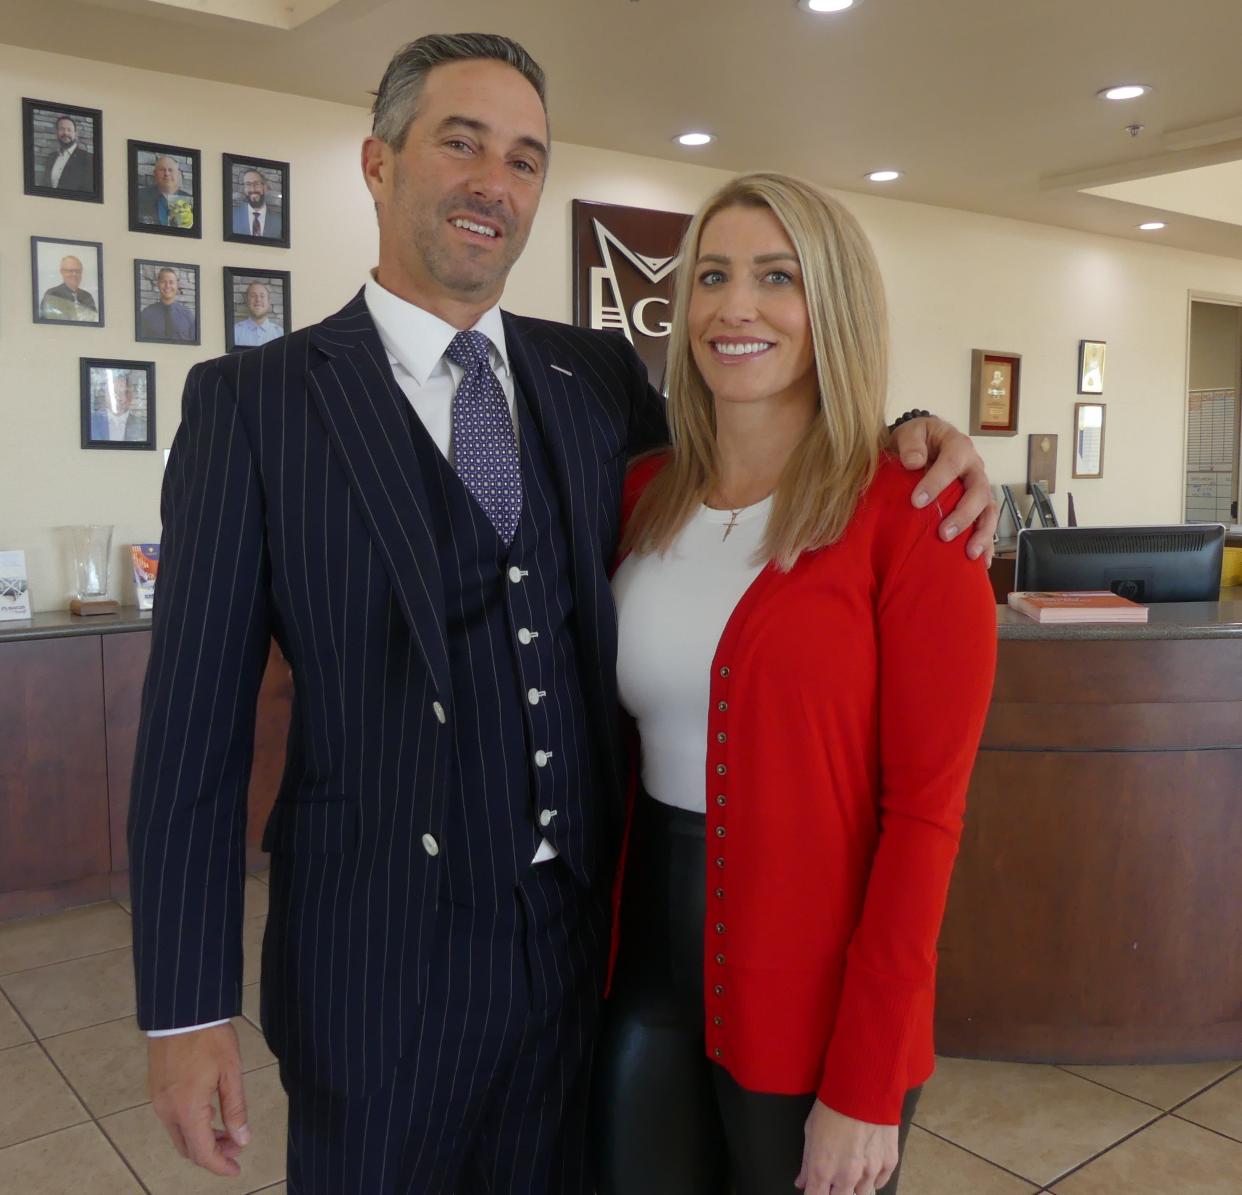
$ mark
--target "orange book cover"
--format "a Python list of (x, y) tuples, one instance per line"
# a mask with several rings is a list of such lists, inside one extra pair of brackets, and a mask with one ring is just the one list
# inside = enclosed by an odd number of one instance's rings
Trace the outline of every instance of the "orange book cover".
[(1108, 591), (1092, 591), (1072, 592), (1066, 591), (1026, 592), (1018, 591), (1009, 594), (1008, 603), (1012, 608), (1039, 622), (1110, 622), (1143, 623), (1148, 622), (1148, 611), (1146, 607)]

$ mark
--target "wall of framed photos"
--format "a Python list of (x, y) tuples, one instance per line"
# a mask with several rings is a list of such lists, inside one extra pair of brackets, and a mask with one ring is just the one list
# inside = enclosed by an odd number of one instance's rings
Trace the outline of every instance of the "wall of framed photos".
[[(63, 609), (70, 587), (60, 527), (92, 521), (116, 524), (113, 596), (131, 601), (124, 545), (156, 541), (164, 452), (175, 435), (184, 376), (193, 362), (224, 353), (242, 320), (249, 279), (267, 287), (270, 308), (296, 328), (321, 319), (354, 295), (377, 256), (374, 214), (358, 168), (359, 144), (370, 127), (364, 97), (353, 107), (0, 45), (0, 154), (8, 184), (0, 189), (0, 447), (0, 547), (25, 549), (35, 610)], [(918, 406), (968, 426), (972, 349), (1002, 349), (1022, 356), (1020, 434), (980, 442), (995, 483), (1024, 481), (1028, 433), (1072, 435), (1079, 341), (1107, 341), (1108, 470), (1102, 479), (1070, 482), (1070, 453), (1061, 453), (1057, 494), (1072, 488), (1084, 523), (1168, 522), (1180, 520), (1183, 497), (1187, 304), (1191, 291), (1242, 297), (1242, 262), (862, 194), (842, 195), (873, 239), (886, 278), (893, 336), (889, 413)], [(727, 174), (695, 166), (557, 142), (540, 214), (505, 294), (508, 308), (564, 321), (572, 315), (570, 207), (574, 198), (690, 212)], [(24, 97), (103, 114), (90, 148), (101, 169), (102, 203), (23, 193)], [(124, 452), (83, 449), (82, 360), (124, 362), (153, 366), (149, 439)], [(36, 321), (36, 300), (57, 286), (64, 257), (82, 257), (85, 290), (91, 244), (101, 247), (103, 321)], [(257, 240), (224, 204), (224, 183), (236, 170), (238, 204), (249, 172), (285, 192), (280, 233), (268, 223)], [(168, 192), (181, 221), (188, 196), (199, 235), (151, 231), (142, 222), (162, 156), (173, 158), (179, 178)], [(140, 320), (158, 300), (161, 266), (176, 269), (177, 301), (195, 309), (197, 344), (181, 317)], [(32, 237), (83, 246), (82, 252), (46, 248), (42, 279), (32, 271)], [(45, 160), (57, 125), (44, 111), (38, 128)], [(553, 130), (557, 105), (573, 98), (553, 87)], [(129, 173), (142, 183), (131, 203)], [(226, 320), (226, 269), (233, 314)], [(95, 383), (106, 390), (112, 375), (98, 373)]]

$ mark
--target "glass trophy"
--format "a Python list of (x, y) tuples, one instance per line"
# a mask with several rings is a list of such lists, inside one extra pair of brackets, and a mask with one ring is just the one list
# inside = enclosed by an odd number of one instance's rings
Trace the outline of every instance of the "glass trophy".
[(113, 525), (83, 525), (68, 528), (74, 568), (75, 591), (69, 608), (74, 615), (89, 616), (118, 613), (119, 604), (107, 596), (113, 532)]

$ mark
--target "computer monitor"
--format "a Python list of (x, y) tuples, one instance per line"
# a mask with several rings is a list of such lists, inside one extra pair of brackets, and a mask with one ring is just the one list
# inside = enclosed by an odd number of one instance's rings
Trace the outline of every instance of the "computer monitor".
[(1024, 591), (1067, 591), (1108, 590), (1140, 603), (1218, 600), (1226, 529), (1220, 523), (1145, 527), (1025, 528), (1018, 533), (1014, 588)]

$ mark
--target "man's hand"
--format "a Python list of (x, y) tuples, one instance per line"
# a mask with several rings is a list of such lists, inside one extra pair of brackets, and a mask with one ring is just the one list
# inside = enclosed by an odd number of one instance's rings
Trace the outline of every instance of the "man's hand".
[[(243, 1087), (240, 1053), (236, 1032), (230, 1023), (181, 1034), (149, 1038), (149, 1090), (154, 1109), (179, 1154), (214, 1174), (229, 1177), (242, 1173), (236, 1158), (250, 1141)], [(214, 1128), (214, 1099), (218, 1098), (224, 1126), (223, 1132)]]
[(805, 1124), (805, 1141), (802, 1168), (793, 1185), (808, 1195), (871, 1195), (887, 1184), (898, 1164), (898, 1126), (872, 1124), (846, 1117), (816, 1100)]
[(922, 484), (914, 492), (913, 499), (915, 506), (927, 506), (950, 483), (960, 477), (966, 492), (958, 505), (948, 513), (940, 528), (941, 538), (952, 540), (964, 529), (974, 524), (974, 531), (967, 544), (967, 553), (972, 560), (982, 556), (990, 566), (993, 550), (993, 538), (999, 515), (998, 504), (993, 500), (984, 465), (971, 440), (941, 418), (916, 418), (900, 425), (891, 435), (892, 446), (907, 469), (919, 469), (930, 466)]

